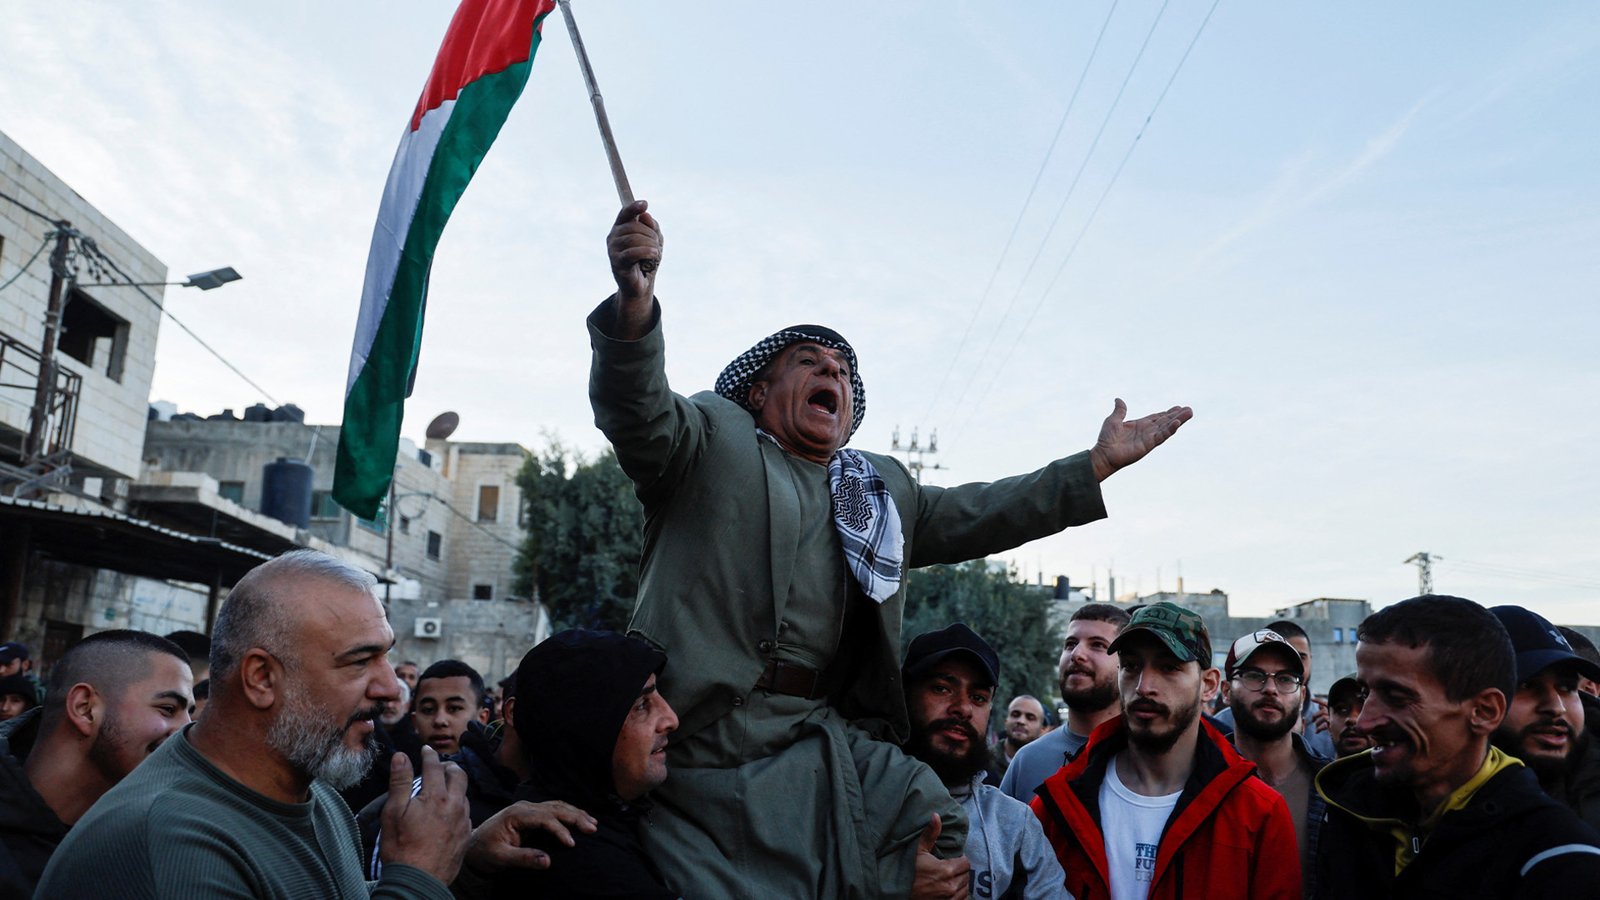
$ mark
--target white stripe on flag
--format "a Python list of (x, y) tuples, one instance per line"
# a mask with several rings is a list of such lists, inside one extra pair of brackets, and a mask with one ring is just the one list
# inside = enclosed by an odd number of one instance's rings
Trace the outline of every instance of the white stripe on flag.
[(402, 251), (441, 135), (451, 116), (457, 100), (451, 99), (424, 114), (414, 132), (408, 128), (399, 145), (384, 189), (370, 247), (360, 308), (347, 378), (346, 395), (350, 392), (368, 357), (394, 285)]

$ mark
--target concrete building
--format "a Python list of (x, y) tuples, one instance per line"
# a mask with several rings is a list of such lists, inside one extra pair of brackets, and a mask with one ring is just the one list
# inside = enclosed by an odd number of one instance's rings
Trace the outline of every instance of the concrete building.
[[(296, 544), (333, 552), (379, 575), (397, 641), (395, 658), (423, 663), (442, 658), (460, 658), (494, 679), (509, 674), (529, 647), (549, 634), (548, 619), (539, 603), (510, 596), (513, 563), (524, 536), (521, 493), (514, 479), (529, 451), (514, 443), (461, 443), (432, 437), (424, 450), (403, 439), (396, 460), (391, 507), (379, 520), (361, 520), (337, 505), (331, 493), (339, 427), (303, 424), (298, 409), (253, 407), (240, 418), (229, 411), (204, 418), (193, 415), (160, 416), (171, 406), (157, 403), (157, 418), (148, 422), (145, 441), (145, 473), (129, 490), (131, 504), (152, 521), (192, 529), (205, 528), (247, 545), (258, 540), (261, 532), (287, 529)], [(274, 518), (272, 477), (285, 463), (309, 465), (305, 520), (284, 523)]]
[[(224, 592), (250, 567), (294, 547), (312, 547), (341, 557), (381, 577), (403, 659), (462, 658), (493, 678), (510, 672), (527, 648), (549, 631), (540, 605), (510, 598), (511, 568), (522, 533), (514, 475), (527, 453), (515, 444), (458, 444), (441, 438), (431, 451), (406, 446), (397, 454), (392, 523), (357, 521), (329, 498), (338, 428), (306, 426), (296, 409), (253, 406), (239, 418), (176, 416), (171, 404), (149, 404), (164, 290), (133, 285), (168, 281), (165, 265), (5, 135), (0, 133), (0, 639), (28, 642), (43, 669), (86, 634), (111, 628), (208, 631)], [(314, 474), (300, 517), (284, 514), (282, 491), (264, 490), (264, 471), (297, 470)]]

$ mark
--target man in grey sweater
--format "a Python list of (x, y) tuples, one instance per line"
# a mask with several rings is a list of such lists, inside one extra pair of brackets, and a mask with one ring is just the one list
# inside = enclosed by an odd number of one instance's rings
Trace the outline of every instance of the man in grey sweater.
[(958, 623), (911, 640), (902, 670), (912, 730), (905, 751), (929, 765), (961, 806), (970, 823), (964, 850), (971, 874), (969, 895), (976, 898), (1026, 898), (1030, 900), (1072, 898), (1064, 886), (1065, 876), (1036, 816), (1023, 804), (983, 781), (991, 753), (986, 740), (999, 662), (992, 647), (964, 624)]
[[(363, 882), (355, 820), (337, 792), (362, 777), (373, 757), (373, 720), (400, 689), (387, 655), (394, 638), (370, 575), (323, 553), (299, 549), (255, 568), (233, 588), (215, 624), (211, 654), (213, 694), (200, 720), (161, 745), (135, 772), (102, 797), (67, 835), (42, 877), (37, 896), (56, 898), (295, 898), (449, 898), (469, 840), (465, 775), (424, 748), (421, 788), (413, 796), (411, 764), (397, 753), (390, 768), (390, 801), (384, 813), (384, 872), (380, 882)], [(504, 819), (482, 825), (474, 841), (488, 848), (511, 845)]]

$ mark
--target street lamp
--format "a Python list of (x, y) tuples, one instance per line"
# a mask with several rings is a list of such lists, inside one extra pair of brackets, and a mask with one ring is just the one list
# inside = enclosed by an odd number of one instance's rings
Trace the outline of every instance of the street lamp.
[(241, 280), (242, 276), (233, 267), (224, 267), (190, 275), (185, 282), (107, 282), (76, 285), (80, 287), (98, 287), (121, 286), (147, 287), (154, 286), (171, 286), (194, 287), (206, 291), (217, 288), (227, 283)]

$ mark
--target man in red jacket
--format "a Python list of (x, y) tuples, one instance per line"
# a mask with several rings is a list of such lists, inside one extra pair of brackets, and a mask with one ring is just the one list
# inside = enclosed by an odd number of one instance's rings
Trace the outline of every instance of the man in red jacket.
[(1099, 725), (1078, 757), (1046, 781), (1031, 804), (1067, 875), (1067, 887), (1078, 900), (1137, 900), (1185, 897), (1297, 900), (1301, 895), (1301, 875), (1293, 822), (1283, 797), (1254, 776), (1255, 766), (1237, 753), (1222, 734), (1200, 717), (1201, 704), (1216, 695), (1220, 682), (1203, 619), (1194, 612), (1166, 601), (1139, 610), (1108, 650), (1119, 654), (1118, 681), (1124, 715)]

